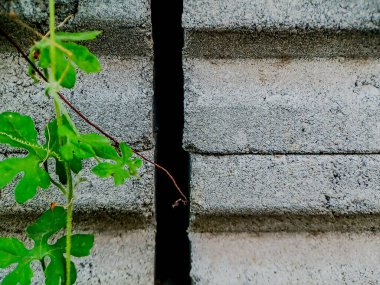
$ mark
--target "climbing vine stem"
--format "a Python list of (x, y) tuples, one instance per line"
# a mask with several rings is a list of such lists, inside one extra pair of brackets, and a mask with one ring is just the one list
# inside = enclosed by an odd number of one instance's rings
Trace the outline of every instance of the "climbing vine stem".
[[(60, 92), (61, 88), (71, 89), (75, 86), (78, 68), (86, 73), (94, 73), (102, 71), (98, 58), (85, 47), (77, 43), (95, 39), (102, 31), (75, 32), (56, 32), (55, 17), (55, 0), (49, 0), (49, 32), (33, 45), (28, 56), (0, 27), (0, 32), (18, 51), (29, 63), (28, 73), (37, 83), (39, 76), (45, 83), (45, 93), (53, 102), (55, 117), (46, 124), (45, 131), (46, 142), (42, 145), (38, 141), (38, 131), (32, 118), (15, 112), (0, 112), (0, 143), (21, 149), (28, 154), (24, 157), (6, 158), (0, 161), (0, 190), (9, 184), (17, 177), (21, 177), (15, 186), (15, 198), (18, 203), (23, 204), (38, 194), (38, 188), (48, 189), (52, 183), (66, 198), (65, 208), (52, 201), (49, 209), (39, 216), (39, 218), (26, 229), (26, 235), (34, 241), (35, 247), (28, 250), (17, 238), (0, 237), (0, 268), (6, 268), (16, 262), (16, 267), (3, 279), (2, 284), (30, 284), (33, 276), (31, 264), (35, 259), (41, 263), (46, 284), (71, 285), (76, 282), (76, 269), (71, 257), (89, 256), (94, 240), (93, 234), (72, 234), (73, 208), (76, 187), (82, 180), (80, 176), (84, 160), (92, 158), (96, 165), (92, 169), (93, 174), (101, 178), (112, 178), (116, 186), (124, 184), (126, 179), (139, 176), (138, 171), (142, 164), (141, 158), (157, 167), (168, 175), (182, 197), (173, 203), (173, 207), (189, 202), (168, 170), (143, 155), (123, 142), (117, 140), (88, 119)], [(78, 130), (64, 106), (62, 101), (78, 114), (85, 121), (101, 133), (82, 133)], [(66, 234), (57, 240), (55, 244), (50, 244), (49, 239), (66, 227)], [(49, 169), (49, 162), (55, 161), (54, 174)]]

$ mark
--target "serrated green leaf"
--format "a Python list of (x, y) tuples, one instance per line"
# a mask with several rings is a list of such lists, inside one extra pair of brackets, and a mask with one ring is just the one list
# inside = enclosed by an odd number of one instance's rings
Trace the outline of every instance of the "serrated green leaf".
[[(28, 64), (28, 74), (34, 81), (34, 83), (38, 83), (39, 80), (38, 80), (36, 76), (36, 72), (31, 64)], [(30, 52), (28, 57), (31, 63), (33, 63), (35, 66), (35, 61), (34, 54), (35, 50), (31, 50), (31, 52)]]
[[(55, 285), (66, 284), (65, 267), (65, 259), (61, 256), (51, 256), (51, 260), (49, 264), (46, 268), (44, 272), (45, 278), (45, 285)], [(71, 263), (70, 280), (70, 284), (74, 284), (76, 280), (77, 276), (76, 268), (74, 263), (72, 261)]]
[[(75, 141), (78, 141), (78, 131), (70, 125), (66, 115), (64, 115), (63, 120), (64, 126), (69, 130), (61, 130), (61, 134), (63, 139), (63, 144), (69, 142), (69, 145), (63, 148), (64, 156), (68, 163), (71, 169), (74, 173), (78, 173), (82, 168), (81, 158), (75, 156), (76, 152), (75, 151), (77, 146), (75, 143)], [(58, 131), (57, 122), (58, 121), (54, 120), (49, 123), (45, 129), (45, 136), (48, 143), (49, 149), (51, 149), (55, 152), (60, 153), (62, 149), (59, 144)], [(59, 177), (61, 183), (66, 184), (66, 174), (63, 163), (56, 159), (56, 173)], [(77, 147), (81, 148), (81, 144)], [(71, 158), (71, 160), (67, 160), (67, 158)], [(74, 146), (72, 142), (74, 139)], [(44, 146), (47, 147), (47, 144)]]
[[(104, 158), (114, 158), (118, 157), (116, 151), (111, 145), (110, 141), (105, 137), (101, 135), (93, 133), (86, 134), (82, 135), (70, 122), (67, 115), (62, 115), (62, 126), (58, 127), (56, 121), (54, 123), (56, 127), (52, 126), (52, 133), (55, 132), (54, 128), (56, 128), (59, 137), (61, 137), (63, 141), (63, 145), (59, 147), (59, 151), (64, 159), (68, 161), (80, 160), (96, 156)], [(51, 147), (56, 147), (56, 143), (55, 145)]]
[(43, 146), (38, 144), (37, 139), (37, 132), (35, 128), (33, 120), (29, 117), (12, 112), (5, 112), (0, 114), (0, 142), (8, 145), (26, 150), (30, 153), (25, 157), (19, 158), (10, 158), (0, 161), (0, 189), (11, 183), (20, 172), (22, 176), (15, 188), (15, 195), (17, 203), (22, 203), (34, 197), (37, 191), (38, 187), (46, 189), (50, 186), (50, 179), (48, 174), (41, 166), (42, 162), (47, 158), (51, 156), (59, 158), (58, 154), (51, 152)]
[(4, 112), (0, 114), (0, 143), (5, 143), (11, 146), (25, 148), (34, 151), (39, 147), (37, 141), (37, 132), (33, 121), (30, 117), (22, 115), (18, 113), (12, 112)]
[(92, 40), (102, 33), (101, 31), (87, 31), (85, 32), (78, 32), (74, 33), (70, 32), (56, 32), (56, 39), (62, 41), (81, 41)]
[[(54, 139), (50, 139), (49, 147), (55, 151), (59, 152), (64, 159), (69, 162), (71, 169), (75, 172), (75, 167), (78, 167), (78, 172), (81, 168), (81, 160), (93, 157), (101, 158), (114, 161), (113, 163), (105, 162), (100, 163), (93, 168), (93, 172), (100, 177), (104, 178), (112, 176), (116, 185), (120, 185), (131, 176), (138, 176), (137, 170), (143, 164), (140, 159), (132, 157), (133, 153), (132, 149), (125, 143), (120, 144), (121, 157), (119, 156), (109, 139), (101, 135), (93, 133), (81, 135), (66, 115), (62, 115), (62, 125), (58, 127), (56, 121), (52, 121), (45, 132), (45, 136), (48, 138), (49, 132)], [(63, 166), (57, 165), (56, 170), (57, 174), (61, 177), (60, 181), (65, 184)], [(60, 138), (64, 145), (58, 146), (58, 140)]]
[(72, 52), (73, 56), (70, 58), (78, 67), (78, 68), (88, 73), (98, 72), (102, 69), (101, 68), (98, 58), (93, 54), (89, 51), (87, 47), (74, 43), (62, 43), (62, 46), (68, 50)]
[(24, 244), (15, 238), (8, 238), (0, 237), (0, 252), (3, 252), (2, 257), (0, 260), (0, 268), (5, 268), (14, 263), (18, 262), (19, 259), (27, 253), (27, 249), (25, 248)]
[(101, 158), (108, 159), (117, 159), (118, 155), (116, 150), (111, 144), (111, 143), (109, 139), (101, 135), (93, 133), (91, 133), (87, 134), (81, 135), (81, 141), (90, 145), (93, 149), (96, 155), (97, 156)]
[[(12, 264), (17, 263), (17, 267), (3, 279), (2, 284), (11, 285), (29, 285), (33, 276), (33, 272), (30, 267), (30, 263), (35, 260), (39, 262), (49, 260), (44, 272), (45, 276), (45, 284), (50, 285), (64, 285), (65, 281), (66, 261), (64, 256), (66, 244), (66, 236), (62, 237), (54, 244), (48, 243), (48, 240), (64, 228), (66, 223), (66, 212), (64, 208), (59, 206), (45, 212), (31, 225), (26, 230), (27, 236), (34, 241), (34, 247), (28, 250), (19, 240), (12, 238), (0, 238), (0, 268), (5, 268)], [(72, 255), (80, 257), (89, 255), (94, 241), (93, 235), (81, 234), (72, 235)], [(74, 284), (76, 277), (76, 272), (75, 265), (71, 263), (71, 268), (70, 284)]]
[[(25, 260), (27, 261), (20, 262), (18, 266), (4, 278), (1, 284), (4, 285), (30, 285), (33, 277), (33, 272), (30, 266), (31, 261), (29, 260)], [(0, 251), (0, 255), (1, 257), (1, 253)]]
[(69, 161), (74, 159), (74, 157), (78, 159), (84, 159), (96, 156), (95, 153), (90, 144), (82, 142), (80, 134), (75, 132), (67, 123), (63, 125), (58, 127), (58, 136), (64, 138), (64, 143), (60, 148), (60, 152), (62, 156), (65, 160)]
[(124, 180), (129, 178), (130, 176), (129, 171), (123, 168), (122, 164), (113, 164), (106, 162), (102, 162), (104, 163), (100, 163), (93, 168), (92, 170), (94, 174), (102, 178), (106, 178), (111, 176), (115, 179), (114, 180), (115, 185), (122, 185), (124, 182)]
[(69, 89), (73, 88), (75, 86), (76, 80), (76, 72), (74, 68), (70, 62), (66, 57), (67, 57), (64, 53), (59, 50), (56, 50), (56, 70), (55, 79), (59, 81), (61, 86), (65, 87)]
[(50, 46), (45, 46), (47, 47), (42, 47), (40, 50), (39, 60), (38, 63), (41, 68), (48, 68), (51, 62), (50, 53)]
[(66, 223), (66, 210), (62, 207), (55, 207), (54, 210), (49, 210), (43, 213), (34, 223), (27, 227), (27, 235), (35, 241), (39, 241), (45, 243), (47, 243), (48, 238), (61, 229), (65, 227)]
[(92, 170), (94, 174), (102, 178), (113, 177), (115, 185), (123, 185), (124, 181), (132, 176), (138, 176), (137, 169), (142, 165), (142, 161), (140, 159), (132, 157), (133, 153), (132, 149), (126, 144), (123, 141), (120, 145), (121, 156), (117, 155), (117, 157), (108, 158), (114, 160), (114, 163), (102, 162), (95, 166)]

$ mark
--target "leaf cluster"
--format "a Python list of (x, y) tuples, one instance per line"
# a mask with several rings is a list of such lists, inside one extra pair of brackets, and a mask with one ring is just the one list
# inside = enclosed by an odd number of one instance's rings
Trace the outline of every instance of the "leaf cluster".
[[(74, 284), (76, 277), (75, 265), (70, 261), (70, 239), (71, 241), (71, 255), (78, 257), (86, 256), (90, 254), (94, 239), (92, 235), (78, 234), (70, 236), (72, 226), (68, 227), (67, 236), (63, 236), (54, 243), (50, 243), (50, 239), (63, 229), (67, 223), (71, 224), (72, 207), (74, 192), (72, 182), (72, 175), (79, 176), (77, 181), (81, 181), (79, 172), (83, 169), (83, 161), (90, 158), (95, 159), (97, 163), (92, 170), (94, 174), (102, 178), (112, 177), (116, 185), (122, 185), (124, 181), (132, 176), (138, 177), (138, 170), (142, 164), (142, 160), (133, 156), (133, 150), (123, 141), (116, 150), (110, 140), (104, 136), (94, 133), (83, 134), (78, 130), (67, 112), (59, 107), (60, 103), (56, 96), (60, 87), (73, 88), (76, 82), (77, 73), (76, 68), (88, 73), (99, 72), (101, 68), (98, 58), (78, 42), (95, 39), (101, 32), (98, 31), (74, 33), (57, 32), (53, 38), (46, 36), (33, 46), (28, 56), (34, 66), (29, 66), (29, 74), (36, 82), (35, 65), (41, 68), (48, 82), (45, 94), (48, 96), (53, 95), (56, 108), (57, 118), (48, 123), (44, 130), (45, 142), (40, 144), (34, 122), (30, 117), (13, 112), (4, 112), (0, 114), (0, 143), (23, 151), (24, 156), (12, 157), (0, 161), (0, 190), (16, 180), (15, 193), (16, 201), (21, 204), (33, 198), (39, 188), (48, 189), (52, 182), (67, 196), (67, 211), (61, 207), (54, 207), (44, 213), (32, 224), (26, 230), (27, 236), (34, 241), (34, 247), (29, 249), (20, 241), (15, 238), (0, 237), (0, 268), (6, 268), (11, 265), (17, 264), (15, 268), (4, 278), (1, 284), (6, 285), (30, 285), (33, 276), (33, 272), (30, 265), (34, 261), (39, 261), (43, 267), (46, 285)], [(48, 160), (55, 160), (55, 173), (58, 178), (59, 182), (54, 179), (49, 171)]]
[[(45, 76), (49, 82), (53, 72), (54, 72), (53, 77), (57, 81), (60, 86), (71, 89), (75, 86), (77, 76), (75, 67), (87, 73), (99, 72), (101, 68), (98, 58), (90, 52), (88, 48), (75, 42), (95, 39), (101, 32), (99, 31), (90, 31), (88, 32), (69, 33), (67, 32), (57, 32), (54, 41), (47, 37), (44, 38), (33, 46), (29, 54), (29, 58), (33, 64), (37, 63), (39, 67), (43, 69)], [(29, 66), (29, 75), (33, 77), (36, 81), (35, 72), (32, 66)], [(55, 49), (55, 53), (52, 55), (52, 45)], [(54, 68), (52, 68), (52, 64), (54, 61)]]
[[(0, 237), (0, 268), (6, 268), (13, 264), (18, 264), (2, 281), (2, 285), (30, 285), (33, 277), (33, 272), (30, 265), (34, 261), (39, 261), (44, 269), (45, 281), (45, 285), (55, 285), (66, 284), (66, 271), (65, 266), (66, 262), (64, 254), (66, 247), (66, 236), (63, 236), (54, 243), (48, 242), (52, 237), (65, 227), (66, 221), (66, 212), (63, 207), (54, 207), (56, 208), (44, 212), (34, 223), (27, 227), (26, 232), (28, 237), (33, 240), (34, 244), (33, 248), (29, 249), (20, 241), (15, 238)], [(71, 236), (72, 249), (71, 255), (78, 257), (88, 256), (93, 245), (94, 241), (94, 236), (89, 234), (77, 234)], [(71, 264), (70, 284), (74, 284), (76, 277), (76, 271), (74, 263)]]
[(56, 118), (50, 122), (45, 129), (45, 144), (41, 145), (37, 141), (38, 134), (33, 121), (30, 117), (11, 112), (5, 112), (0, 114), (0, 143), (6, 144), (29, 152), (25, 157), (18, 157), (10, 158), (0, 161), (0, 190), (14, 180), (18, 174), (23, 174), (15, 188), (15, 195), (17, 203), (23, 203), (32, 198), (36, 195), (38, 187), (46, 190), (50, 185), (50, 177), (47, 167), (47, 160), (51, 158), (55, 159), (56, 165), (55, 170), (61, 183), (65, 185), (67, 181), (64, 164), (67, 163), (72, 171), (77, 174), (82, 170), (82, 162), (84, 159), (95, 158), (99, 163), (92, 169), (94, 174), (102, 178), (113, 177), (115, 185), (122, 185), (124, 181), (132, 176), (138, 176), (137, 170), (142, 164), (141, 159), (133, 157), (133, 152), (127, 144), (123, 143), (120, 144), (120, 155), (112, 145), (109, 139), (96, 133), (82, 134), (78, 131), (68, 115), (62, 115), (62, 124), (58, 126)]

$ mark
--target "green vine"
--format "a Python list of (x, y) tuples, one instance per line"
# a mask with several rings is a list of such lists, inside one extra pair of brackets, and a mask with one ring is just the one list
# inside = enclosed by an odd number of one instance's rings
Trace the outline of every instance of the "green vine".
[[(0, 143), (27, 151), (26, 157), (13, 157), (0, 161), (0, 190), (8, 185), (21, 173), (21, 177), (15, 187), (15, 198), (18, 203), (22, 204), (36, 196), (38, 188), (47, 189), (53, 184), (66, 199), (65, 207), (53, 205), (26, 229), (26, 235), (34, 241), (34, 248), (28, 249), (16, 238), (0, 237), (0, 268), (6, 268), (13, 264), (18, 264), (2, 281), (2, 285), (30, 285), (34, 274), (30, 265), (35, 259), (41, 263), (45, 277), (45, 285), (70, 285), (76, 282), (76, 268), (70, 256), (80, 257), (89, 255), (94, 241), (93, 234), (72, 234), (73, 205), (75, 200), (75, 186), (72, 180), (79, 181), (83, 160), (94, 159), (97, 163), (92, 170), (94, 174), (102, 178), (113, 177), (115, 185), (122, 185), (127, 178), (138, 177), (138, 170), (142, 164), (142, 160), (134, 156), (135, 151), (125, 143), (115, 143), (109, 136), (94, 133), (82, 134), (77, 128), (62, 103), (59, 91), (63, 88), (74, 88), (76, 81), (76, 68), (88, 73), (99, 72), (101, 68), (98, 58), (78, 42), (95, 39), (101, 32), (97, 31), (72, 33), (55, 31), (55, 0), (49, 0), (49, 33), (41, 38), (31, 49), (28, 59), (30, 63), (29, 74), (36, 82), (40, 77), (45, 80), (45, 94), (52, 99), (56, 115), (45, 127), (45, 142), (42, 146), (37, 140), (38, 134), (33, 121), (30, 117), (13, 112), (4, 112), (0, 114)], [(65, 228), (67, 233), (52, 244), (48, 240)], [(48, 161), (55, 160), (55, 173), (49, 172)]]

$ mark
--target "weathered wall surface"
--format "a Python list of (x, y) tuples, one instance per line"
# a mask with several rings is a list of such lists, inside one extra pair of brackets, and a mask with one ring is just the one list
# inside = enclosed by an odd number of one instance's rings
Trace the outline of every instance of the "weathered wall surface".
[[(66, 30), (102, 30), (103, 34), (97, 39), (88, 44), (89, 48), (100, 57), (102, 72), (98, 74), (80, 75), (75, 90), (62, 92), (95, 123), (108, 131), (117, 138), (125, 141), (151, 159), (154, 155), (154, 142), (152, 125), (153, 77), (152, 47), (150, 11), (150, 1), (133, 0), (123, 1), (81, 1), (62, 0), (57, 2), (57, 14), (60, 21), (70, 14), (74, 14), (74, 18), (65, 26)], [(82, 174), (89, 178), (89, 182), (83, 183), (77, 191), (75, 209), (77, 214), (74, 229), (95, 233), (95, 245), (90, 257), (83, 260), (78, 265), (78, 284), (153, 284), (154, 276), (155, 221), (154, 214), (154, 169), (146, 164), (140, 173), (141, 179), (133, 179), (121, 187), (112, 187), (113, 179), (101, 180), (93, 176), (88, 169)], [(31, 116), (37, 121), (37, 128), (41, 130), (53, 113), (52, 102), (44, 96), (41, 85), (34, 85), (31, 79), (26, 76), (27, 64), (4, 39), (0, 36), (0, 111), (17, 111)], [(12, 188), (7, 188), (1, 193), (0, 212), (2, 223), (0, 231), (10, 236), (23, 231), (24, 220), (33, 219), (37, 213), (46, 210), (51, 202), (59, 202), (54, 188), (43, 192), (40, 197), (20, 206), (14, 200)], [(24, 0), (0, 2), (0, 12), (10, 11), (11, 7), (19, 16), (42, 32), (46, 32), (48, 15), (47, 1)], [(18, 26), (2, 15), (1, 24), (26, 50), (34, 36), (28, 31)], [(82, 131), (93, 131), (75, 115), (75, 120)], [(3, 147), (0, 151), (2, 157), (16, 155), (9, 149)], [(36, 284), (41, 284), (36, 276)]]
[(377, 284), (379, 279), (379, 235), (380, 191), (379, 185), (380, 111), (380, 22), (378, 1), (316, 1), (184, 0), (183, 25), (185, 29), (184, 65), (185, 79), (185, 115), (184, 146), (191, 154), (191, 224), (189, 232), (192, 252), (191, 276), (195, 284)]

